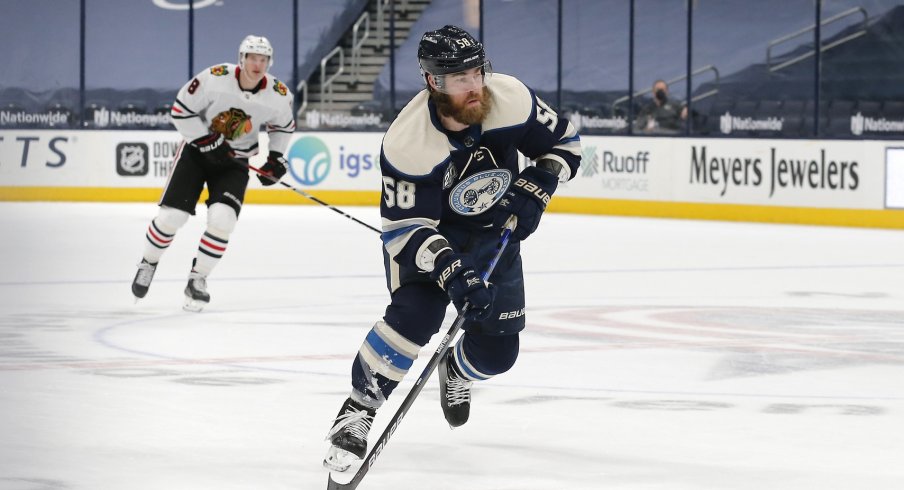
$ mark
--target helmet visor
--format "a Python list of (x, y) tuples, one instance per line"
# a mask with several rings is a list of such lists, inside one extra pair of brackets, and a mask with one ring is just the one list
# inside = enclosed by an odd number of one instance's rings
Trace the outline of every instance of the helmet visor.
[(485, 61), (482, 65), (462, 71), (440, 75), (433, 75), (437, 91), (451, 95), (466, 93), (473, 91), (479, 91), (484, 87), (487, 77), (491, 76), (492, 68), (489, 61)]

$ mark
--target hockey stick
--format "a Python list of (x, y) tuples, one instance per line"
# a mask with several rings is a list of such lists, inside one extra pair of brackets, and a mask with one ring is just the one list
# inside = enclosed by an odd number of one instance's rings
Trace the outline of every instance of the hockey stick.
[[(367, 456), (359, 469), (348, 483), (340, 484), (332, 479), (332, 472), (329, 476), (327, 490), (352, 490), (356, 489), (397, 428), (415, 400), (424, 387), (426, 381), (432, 375), (446, 351), (450, 342), (461, 328), (465, 320), (464, 313), (471, 308), (466, 302), (453, 324), (441, 340), (433, 355), (416, 381), (414, 386), (410, 391)], [(506, 225), (499, 242), (495, 256), (491, 260), (482, 276), (483, 281), (488, 280), (508, 244), (515, 220), (511, 219)]]
[(326, 207), (343, 216), (378, 233), (382, 233), (380, 230), (362, 221), (327, 203), (293, 186), (273, 177), (273, 176), (260, 170), (260, 169), (236, 159), (233, 159), (237, 164), (251, 170), (273, 182), (281, 185), (289, 189), (306, 198)]

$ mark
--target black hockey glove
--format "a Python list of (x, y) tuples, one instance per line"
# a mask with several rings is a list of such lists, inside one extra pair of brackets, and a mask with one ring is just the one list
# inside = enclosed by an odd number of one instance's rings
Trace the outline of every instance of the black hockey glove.
[(208, 161), (217, 164), (226, 164), (231, 162), (234, 157), (234, 152), (222, 134), (214, 132), (194, 140), (190, 144), (196, 147)]
[(482, 280), (472, 263), (470, 255), (458, 253), (447, 252), (442, 254), (437, 258), (434, 270), (431, 273), (431, 277), (450, 297), (457, 310), (461, 312), (466, 302), (470, 305), (469, 311), (462, 312), (467, 320), (486, 320), (492, 313), (492, 305), (496, 291), (494, 286)]
[(494, 221), (494, 226), (501, 229), (512, 214), (517, 217), (517, 225), (512, 234), (519, 240), (524, 240), (537, 229), (541, 217), (558, 184), (558, 176), (553, 174), (546, 170), (531, 166), (522, 171), (496, 206)]
[(270, 151), (267, 161), (260, 169), (261, 172), (267, 175), (258, 174), (257, 177), (263, 186), (269, 186), (274, 184), (282, 178), (287, 172), (287, 162), (280, 152)]

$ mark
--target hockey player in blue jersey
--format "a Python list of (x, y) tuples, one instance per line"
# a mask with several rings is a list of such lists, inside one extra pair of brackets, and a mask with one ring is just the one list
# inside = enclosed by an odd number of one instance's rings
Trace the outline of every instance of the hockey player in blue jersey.
[[(331, 443), (323, 465), (341, 472), (366, 454), (368, 434), (376, 412), (409, 370), (421, 349), (440, 328), (450, 299), (459, 310), (469, 302), (463, 336), (440, 363), (438, 371), (443, 413), (450, 426), (457, 427), (469, 420), (471, 384), (505, 372), (513, 366), (519, 351), (519, 333), (525, 326), (525, 302), (520, 242), (534, 232), (557, 184), (573, 179), (580, 164), (580, 141), (574, 127), (513, 76), (493, 74), (481, 43), (459, 27), (449, 26), (423, 34), (417, 52), (426, 87), (405, 106), (385, 134), (381, 153), (383, 250), (387, 285), (392, 297), (383, 318), (370, 329), (352, 366), (352, 390), (327, 435)], [(517, 225), (489, 284), (480, 279), (480, 271), (494, 254), (503, 225), (514, 215)], [(519, 151), (534, 163), (519, 169)]]

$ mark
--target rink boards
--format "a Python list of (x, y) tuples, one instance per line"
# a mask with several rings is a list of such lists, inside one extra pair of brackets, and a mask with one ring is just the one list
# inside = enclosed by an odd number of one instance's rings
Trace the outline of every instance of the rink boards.
[[(583, 136), (583, 163), (574, 179), (560, 187), (550, 205), (550, 210), (575, 213), (904, 228), (904, 142), (884, 140), (816, 140)], [(180, 145), (180, 136), (174, 131), (83, 131), (19, 130), (0, 132), (0, 200), (121, 201), (157, 201)], [(335, 205), (377, 205), (381, 181), (378, 163), (382, 133), (340, 132), (297, 133), (293, 138), (286, 156), (290, 163), (290, 172), (283, 181)], [(309, 200), (280, 186), (265, 188), (252, 177), (247, 198), (248, 203), (312, 204)], [(250, 163), (261, 166), (264, 157), (260, 154)], [(266, 135), (262, 135), (260, 145), (266, 149)]]

